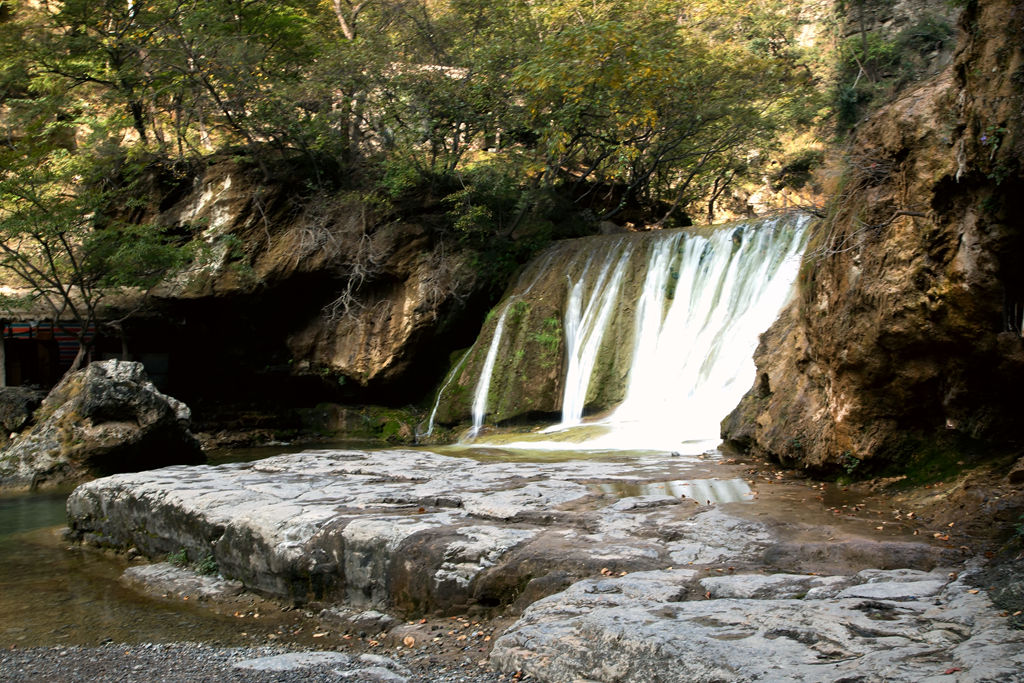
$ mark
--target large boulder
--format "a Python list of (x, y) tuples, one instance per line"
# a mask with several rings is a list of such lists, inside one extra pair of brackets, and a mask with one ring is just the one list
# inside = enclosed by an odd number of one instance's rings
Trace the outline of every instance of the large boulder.
[(64, 379), (44, 400), (32, 428), (14, 439), (0, 454), (0, 488), (21, 488), (54, 487), (112, 473), (145, 470), (175, 464), (194, 464), (204, 462), (205, 458), (197, 440), (189, 432), (190, 411), (184, 403), (163, 394), (150, 382), (141, 363), (112, 360), (93, 363)]
[(22, 429), (30, 420), (34, 412), (40, 405), (46, 394), (42, 389), (26, 386), (16, 386), (12, 387), (0, 387), (0, 424), (6, 432), (16, 432)]
[(319, 380), (323, 399), (341, 395), (365, 401), (372, 396), (423, 395), (438, 379), (439, 370), (452, 349), (465, 344), (478, 323), (487, 279), (478, 276), (470, 252), (450, 244), (431, 223), (429, 206), (410, 209), (411, 220), (395, 220), (351, 193), (310, 192), (302, 183), (302, 171), (285, 159), (272, 168), (272, 177), (240, 160), (215, 157), (195, 176), (193, 186), (167, 192), (161, 209), (152, 208), (152, 221), (175, 232), (189, 233), (207, 246), (201, 252), (203, 261), (163, 283), (153, 294), (163, 321), (188, 320), (188, 329), (177, 329), (172, 356), (197, 371), (184, 380), (194, 394), (206, 396), (232, 388), (249, 395), (269, 390), (273, 383), (262, 379), (251, 386), (245, 384), (255, 373), (292, 376), (292, 386), (306, 387)]

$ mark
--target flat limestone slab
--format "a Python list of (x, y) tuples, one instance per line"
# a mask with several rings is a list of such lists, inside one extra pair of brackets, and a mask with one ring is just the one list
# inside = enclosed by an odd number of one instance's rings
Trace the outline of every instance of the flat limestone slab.
[[(589, 482), (622, 479), (622, 463), (590, 461), (548, 464), (489, 463), (419, 451), (311, 451), (254, 462), (218, 466), (176, 467), (100, 479), (79, 487), (67, 501), (71, 534), (85, 542), (125, 549), (133, 547), (151, 558), (185, 549), (192, 561), (213, 555), (222, 574), (266, 594), (301, 601), (316, 599), (363, 609), (394, 608), (404, 612), (459, 611), (476, 602), (491, 606), (511, 602), (529, 579), (569, 565), (577, 578), (611, 566), (617, 571), (665, 566), (671, 547), (659, 541), (657, 529), (662, 522), (684, 522), (698, 507), (679, 498), (652, 508), (640, 504), (625, 512), (611, 506), (620, 499), (600, 492)], [(636, 460), (628, 468), (631, 478), (658, 471), (663, 462)]]
[(728, 681), (819, 682), (824, 681), (953, 682), (1024, 682), (1024, 632), (1012, 629), (983, 593), (941, 572), (865, 571), (842, 579), (848, 586), (835, 597), (793, 597), (795, 585), (825, 587), (838, 577), (797, 577), (793, 575), (738, 575), (702, 582), (709, 590), (704, 600), (686, 591), (694, 577), (691, 570), (639, 572), (625, 577), (580, 581), (563, 592), (534, 603), (496, 643), (490, 661), (502, 671), (523, 671), (546, 683), (570, 683), (578, 681), (628, 681), (632, 683), (715, 683)]
[[(799, 567), (786, 567), (777, 525), (743, 517), (679, 494), (625, 495), (609, 489), (642, 490), (644, 482), (661, 483), (693, 474), (692, 466), (666, 455), (549, 463), (487, 462), (411, 450), (379, 451), (319, 450), (224, 466), (175, 467), (96, 480), (77, 488), (67, 502), (71, 534), (84, 542), (123, 549), (134, 548), (151, 558), (185, 549), (191, 562), (213, 556), (221, 574), (255, 591), (299, 603), (315, 600), (357, 611), (378, 610), (409, 616), (431, 613), (460, 613), (473, 606), (496, 607), (517, 603), (517, 609), (584, 577), (680, 566), (761, 567), (771, 555), (773, 567), (807, 572), (814, 569), (801, 556)], [(895, 544), (908, 556), (927, 556), (931, 549), (917, 544)], [(859, 542), (892, 553), (893, 543)], [(823, 527), (819, 539), (822, 543), (834, 532)]]
[(241, 582), (226, 580), (218, 576), (204, 576), (193, 571), (175, 566), (169, 563), (158, 563), (127, 568), (121, 577), (121, 582), (140, 591), (180, 599), (217, 602), (230, 602), (239, 596), (244, 588)]

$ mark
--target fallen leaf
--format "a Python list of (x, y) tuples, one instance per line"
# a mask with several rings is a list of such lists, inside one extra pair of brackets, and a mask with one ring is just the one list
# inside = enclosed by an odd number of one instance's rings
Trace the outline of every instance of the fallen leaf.
[(975, 594), (979, 593), (979, 589), (969, 589), (967, 592), (971, 594)]
[(403, 640), (403, 644), (407, 647), (412, 649), (415, 645), (415, 639), (412, 635), (408, 635)]
[(319, 632), (317, 633), (313, 633), (312, 636), (314, 638), (320, 638), (329, 635), (329, 632)]
[(959, 667), (953, 667), (949, 668), (944, 671), (944, 675), (949, 675), (953, 673), (962, 671), (963, 670)]

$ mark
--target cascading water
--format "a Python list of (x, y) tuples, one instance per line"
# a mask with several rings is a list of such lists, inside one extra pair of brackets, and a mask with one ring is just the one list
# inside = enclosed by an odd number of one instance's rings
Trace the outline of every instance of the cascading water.
[[(719, 439), (719, 424), (753, 383), (755, 370), (752, 359), (759, 334), (769, 327), (789, 296), (799, 265), (799, 257), (804, 245), (805, 218), (794, 226), (779, 225), (779, 221), (753, 228), (718, 231), (707, 238), (670, 236), (654, 247), (638, 311), (633, 359), (625, 400), (605, 422), (613, 427), (603, 440), (609, 448), (639, 443), (678, 448), (685, 443), (706, 445)], [(665, 283), (663, 273), (667, 262), (670, 281)], [(673, 288), (671, 280), (678, 272), (678, 281)]]
[(593, 254), (587, 263), (582, 276), (574, 282), (570, 278), (570, 290), (564, 325), (568, 361), (563, 396), (562, 425), (569, 426), (579, 424), (582, 419), (590, 380), (611, 314), (618, 300), (622, 279), (633, 249), (630, 243), (622, 243), (609, 250), (603, 259), (598, 276), (591, 287), (584, 307), (583, 302), (587, 280), (585, 276), (592, 264)]
[(494, 333), (474, 395), (472, 406), (473, 425), (469, 436), (475, 437), (479, 432), (483, 424), (486, 412), (488, 394), (490, 389), (491, 379), (499, 348), (502, 340), (506, 318), (513, 302), (510, 300), (503, 308), (497, 322)]
[[(808, 216), (790, 215), (719, 228), (673, 230), (580, 240), (569, 246), (557, 246), (523, 275), (531, 286), (512, 294), (502, 307), (474, 392), (472, 437), (477, 436), (487, 414), (487, 403), (510, 309), (516, 301), (528, 301), (527, 294), (550, 264), (556, 251), (577, 250), (560, 262), (568, 280), (563, 314), (564, 354), (560, 423), (515, 443), (501, 443), (502, 448), (597, 450), (669, 450), (696, 454), (717, 444), (719, 423), (752, 385), (755, 372), (752, 357), (760, 333), (768, 328), (792, 292), (805, 239)], [(629, 367), (619, 405), (599, 419), (583, 419), (589, 402), (605, 390), (595, 384), (608, 379), (606, 353), (628, 358)], [(608, 332), (612, 324), (619, 325), (617, 336)]]
[[(549, 253), (538, 260), (520, 276), (516, 288), (522, 288), (524, 282), (529, 282), (525, 289), (510, 297), (506, 302), (499, 315), (488, 351), (474, 393), (472, 405), (472, 416), (473, 424), (469, 434), (469, 438), (477, 437), (482, 427), (487, 411), (488, 397), (491, 386), (491, 380), (494, 368), (503, 339), (505, 325), (508, 314), (514, 304), (526, 298), (535, 285), (539, 276), (545, 271), (554, 256)], [(440, 401), (445, 390), (457, 375), (460, 368), (468, 357), (468, 352), (459, 362), (447, 378), (439, 393), (430, 417), (430, 422), (426, 435), (430, 435), (433, 429), (433, 425)]]
[(435, 421), (440, 404), (441, 399), (445, 392), (461, 370), (473, 347), (463, 353), (461, 357), (446, 377), (437, 395), (432, 409), (428, 419), (427, 429), (421, 436), (430, 437), (433, 432)]

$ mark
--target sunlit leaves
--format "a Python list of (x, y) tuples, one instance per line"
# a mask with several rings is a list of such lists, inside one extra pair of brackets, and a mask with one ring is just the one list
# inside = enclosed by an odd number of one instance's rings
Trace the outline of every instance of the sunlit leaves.
[(668, 198), (698, 191), (704, 175), (714, 176), (744, 153), (768, 143), (775, 129), (786, 124), (782, 103), (790, 98), (785, 67), (742, 41), (716, 41), (699, 27), (665, 14), (616, 17), (610, 9), (606, 18), (589, 22), (569, 23), (542, 41), (537, 51), (512, 72), (531, 118), (531, 123), (541, 134), (541, 148), (553, 176), (565, 170), (601, 182), (623, 183), (634, 197)]

